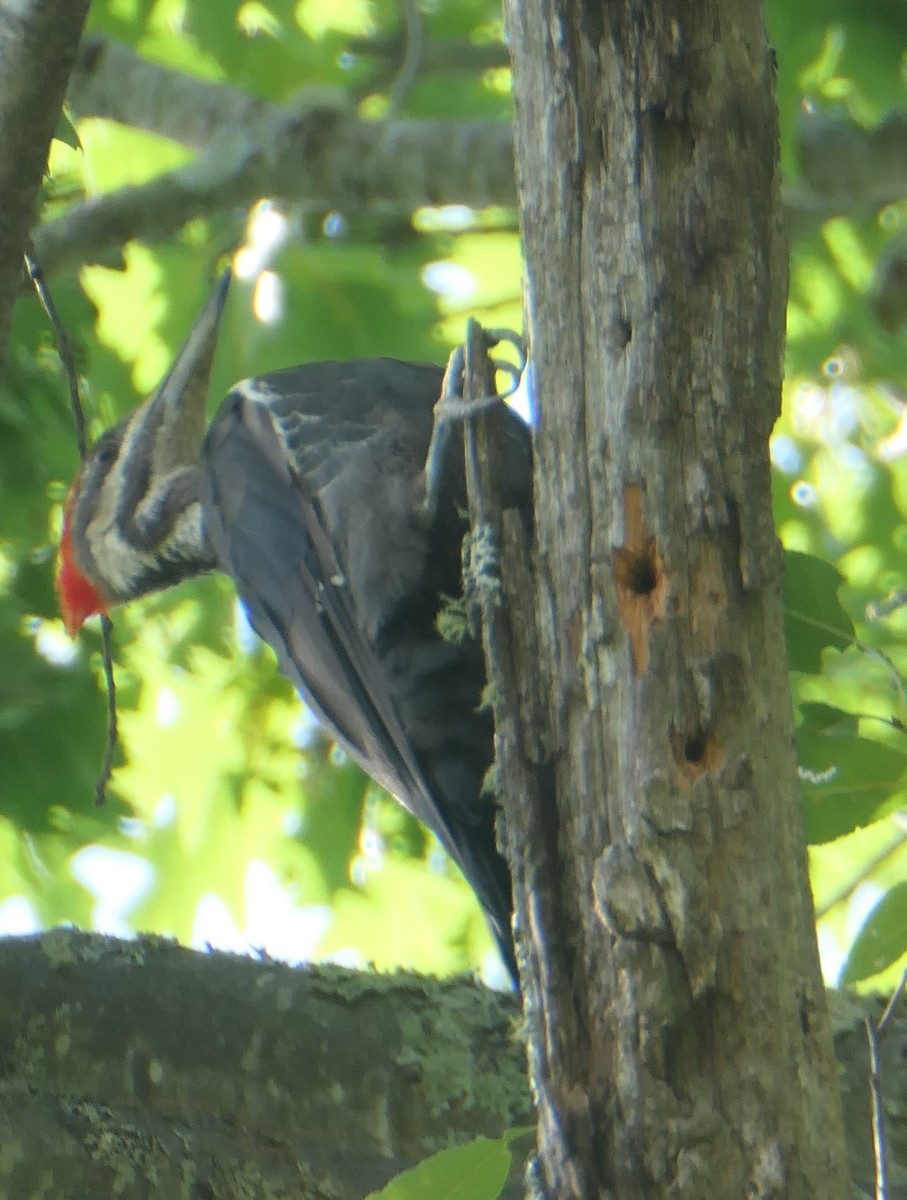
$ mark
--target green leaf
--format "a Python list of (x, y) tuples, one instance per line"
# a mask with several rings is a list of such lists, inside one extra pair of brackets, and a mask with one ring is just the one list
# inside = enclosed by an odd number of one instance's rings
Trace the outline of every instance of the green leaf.
[(907, 761), (907, 756), (895, 748), (859, 735), (857, 718), (834, 707), (822, 704), (803, 704), (801, 708), (801, 722), (797, 730), (797, 748), (804, 793), (807, 839), (812, 844), (826, 842), (883, 817), (896, 805)]
[(81, 148), (79, 136), (68, 107), (64, 105), (57, 122), (53, 138), (77, 150)]
[(821, 652), (828, 647), (843, 649), (852, 643), (854, 636), (853, 622), (838, 600), (837, 592), (843, 578), (831, 564), (812, 555), (787, 550), (783, 583), (783, 604), (788, 655), (791, 670), (817, 674), (821, 668)]
[(512, 1133), (499, 1139), (478, 1138), (466, 1144), (445, 1149), (395, 1177), (379, 1192), (371, 1193), (365, 1200), (424, 1200), (427, 1196), (435, 1200), (498, 1200), (509, 1172), (512, 1158), (508, 1143), (513, 1137)]
[(895, 885), (885, 894), (872, 910), (860, 931), (851, 949), (840, 979), (840, 984), (845, 986), (879, 973), (907, 952), (907, 882)]
[(510, 1129), (502, 1135), (502, 1139), (508, 1146), (521, 1138), (536, 1134), (536, 1125), (524, 1125)]

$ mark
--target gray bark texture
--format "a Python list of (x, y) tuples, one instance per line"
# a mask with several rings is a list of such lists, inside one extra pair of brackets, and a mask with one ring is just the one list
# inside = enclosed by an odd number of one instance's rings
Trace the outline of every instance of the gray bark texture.
[(12, 305), (19, 289), (28, 234), (33, 221), (52, 134), (58, 121), (69, 76), (89, 5), (89, 0), (0, 0), (0, 372), (4, 363)]
[[(507, 1), (506, 16), (514, 67), (515, 129), (533, 382), (537, 407), (536, 570), (515, 575), (503, 534), (507, 671), (495, 669), (499, 770), (516, 894), (533, 1086), (539, 1105), (539, 1181), (550, 1200), (845, 1197), (849, 1194), (841, 1110), (807, 874), (779, 589), (783, 559), (773, 528), (768, 441), (780, 405), (787, 271), (780, 202), (774, 68), (758, 0), (699, 0), (679, 6), (592, 0)], [(540, 685), (547, 700), (540, 709), (528, 700)]]
[[(160, 938), (126, 942), (61, 929), (33, 938), (0, 940), (0, 1195), (5, 1200), (75, 1200), (95, 1196), (288, 1200), (357, 1200), (441, 1147), (532, 1122), (514, 1000), (474, 985), (401, 974), (384, 977), (332, 968), (293, 969), (283, 964), (194, 952)], [(516, 1164), (507, 1197), (519, 1197), (521, 1166)]]
[[(36, 937), (0, 939), (0, 1195), (6, 1200), (70, 1200), (117, 1195), (124, 1200), (178, 1196), (284, 1200), (359, 1200), (401, 1170), (445, 1145), (523, 1125), (532, 1119), (519, 1009), (514, 997), (498, 995), (461, 980), (443, 983), (405, 973), (382, 977), (330, 968), (302, 968), (220, 954), (199, 954), (158, 938), (128, 942), (67, 930), (54, 930)], [(846, 1108), (851, 1171), (861, 1193), (872, 1194), (874, 1179), (865, 1016), (879, 1017), (883, 1003), (832, 994), (835, 1039)], [(902, 1007), (880, 1041), (880, 1072), (890, 1179), (889, 1200), (907, 1198), (907, 1018)], [(514, 1200), (522, 1194), (523, 1141), (514, 1147), (514, 1168), (503, 1197)]]

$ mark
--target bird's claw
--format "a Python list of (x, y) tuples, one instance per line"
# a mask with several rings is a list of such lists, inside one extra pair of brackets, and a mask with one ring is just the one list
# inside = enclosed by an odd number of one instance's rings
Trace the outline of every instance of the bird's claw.
[(434, 426), (425, 466), (425, 497), (422, 509), (429, 520), (433, 518), (437, 509), (445, 449), (451, 424), (472, 418), (503, 402), (517, 390), (526, 364), (525, 346), (518, 334), (508, 329), (482, 329), (488, 351), (505, 341), (517, 348), (518, 364), (492, 357), (490, 361), (494, 369), (508, 374), (511, 380), (510, 386), (501, 392), (470, 399), (463, 398), (463, 385), (465, 370), (465, 348), (461, 345), (456, 347), (450, 355), (442, 384), (440, 397), (434, 408)]
[(488, 350), (506, 341), (517, 350), (518, 360), (515, 364), (499, 357), (490, 357), (493, 370), (510, 375), (510, 385), (504, 390), (490, 395), (467, 400), (463, 398), (462, 392), (465, 367), (465, 348), (461, 345), (456, 347), (450, 355), (442, 386), (441, 395), (435, 409), (436, 425), (439, 419), (463, 420), (478, 414), (511, 396), (518, 389), (526, 364), (525, 346), (521, 337), (513, 331), (505, 328), (488, 329), (483, 328), (482, 332)]
[(503, 327), (483, 330), (489, 352), (493, 348), (503, 343), (508, 343), (515, 349), (517, 356), (517, 364), (498, 358), (491, 358), (492, 364), (496, 371), (501, 371), (510, 375), (512, 380), (512, 386), (500, 395), (505, 398), (513, 393), (518, 387), (522, 376), (527, 364), (526, 344), (521, 336), (513, 330)]

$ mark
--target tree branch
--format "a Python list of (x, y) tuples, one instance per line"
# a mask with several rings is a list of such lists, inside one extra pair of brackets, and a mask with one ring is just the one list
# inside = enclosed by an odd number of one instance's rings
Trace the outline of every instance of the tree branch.
[[(0, 1195), (33, 1195), (42, 1173), (66, 1181), (65, 1195), (108, 1196), (115, 1177), (122, 1200), (148, 1196), (150, 1174), (157, 1172), (156, 1195), (176, 1195), (194, 1173), (196, 1195), (213, 1194), (230, 1175), (260, 1178), (257, 1194), (324, 1196), (330, 1179), (334, 1198), (360, 1196), (441, 1144), (499, 1132), (531, 1119), (522, 1041), (514, 1035), (515, 1001), (462, 981), (441, 982), (405, 973), (382, 977), (327, 967), (290, 968), (284, 964), (221, 954), (199, 954), (162, 939), (119, 940), (67, 930), (57, 930), (35, 937), (0, 939), (0, 1147)], [(845, 1101), (852, 1177), (868, 1193), (874, 1176), (863, 1018), (878, 1020), (883, 1001), (831, 994), (836, 1019), (835, 1040)], [(907, 1041), (907, 1017), (896, 1015), (879, 1045), (885, 1079), (890, 1163), (898, 1179), (907, 1155), (907, 1074), (902, 1068)], [(518, 1167), (512, 1173), (504, 1199), (523, 1195)]]
[[(510, 60), (507, 48), (502, 42), (475, 43), (463, 40), (445, 39), (427, 39), (421, 52), (420, 71), (421, 75), (455, 72), (473, 73), (493, 69), (510, 68)], [(352, 37), (347, 44), (348, 52), (356, 57), (388, 60), (392, 63), (401, 61), (405, 49), (403, 36), (394, 37)]]
[(81, 45), (67, 92), (67, 105), (75, 118), (101, 117), (163, 136), (195, 149), (204, 150), (225, 131), (253, 124), (266, 113), (281, 108), (232, 86), (203, 79), (147, 61), (125, 44), (97, 35), (88, 35)]
[[(320, 209), (359, 210), (383, 206), (409, 211), (421, 205), (455, 203), (476, 207), (515, 204), (512, 130), (497, 122), (362, 121), (342, 93), (304, 93), (288, 107), (255, 98), (234, 87), (197, 78), (148, 62), (115, 40), (92, 36), (81, 47), (67, 99), (75, 117), (103, 117), (165, 136), (201, 152), (196, 162), (137, 187), (128, 187), (74, 206), (66, 215), (42, 227), (36, 235), (36, 251), (47, 273), (89, 261), (110, 261), (126, 241), (136, 238), (154, 242), (171, 236), (193, 217), (210, 215), (232, 205), (244, 209), (266, 195)], [(866, 213), (907, 190), (907, 135), (903, 116), (892, 116), (871, 132), (809, 110), (799, 124), (801, 168), (805, 185), (786, 190), (786, 209), (791, 225), (814, 224), (837, 213)], [(501, 46), (460, 48), (428, 42), (420, 49), (420, 72), (506, 65)], [(399, 39), (351, 41), (351, 53), (388, 58), (400, 51)], [(850, 166), (841, 170), (842, 154)]]
[[(808, 186), (807, 200), (814, 208), (825, 207), (825, 216), (867, 213), (901, 199), (907, 194), (907, 112), (892, 111), (873, 128), (867, 129), (848, 118), (827, 113), (812, 105), (803, 105), (797, 124), (797, 152), (800, 171)], [(794, 199), (801, 194), (795, 190)]]
[[(268, 111), (284, 107), (250, 95), (230, 85), (202, 79), (150, 62), (135, 53), (131, 46), (94, 34), (85, 38), (74, 67), (67, 96), (68, 106), (76, 117), (103, 117), (165, 136), (195, 149), (204, 150), (223, 130), (246, 125)], [(418, 75), (446, 72), (474, 72), (510, 66), (506, 47), (499, 43), (483, 45), (447, 40), (425, 42), (419, 47)], [(354, 38), (347, 44), (351, 56), (376, 59), (387, 64), (388, 83), (392, 81), (405, 53), (405, 38)]]
[[(121, 1178), (117, 1196), (144, 1197), (154, 1172), (154, 1195), (238, 1195), (226, 1182), (239, 1176), (260, 1181), (245, 1194), (333, 1199), (363, 1196), (442, 1145), (526, 1123), (531, 1111), (521, 1046), (514, 1036), (515, 1000), (464, 982), (443, 982), (401, 973), (388, 978), (327, 967), (301, 969), (222, 954), (201, 955), (159, 938), (127, 942), (60, 929), (34, 938), (0, 939), (0, 1053), (4, 1066), (0, 1080), (0, 1195), (22, 1197), (39, 1193), (38, 1178), (67, 1180), (66, 1195), (111, 1196), (111, 1178)], [(507, 1196), (520, 1196), (518, 1163)]]
[[(236, 207), (244, 209), (264, 196), (305, 204), (320, 210), (354, 211), (390, 205), (410, 212), (419, 206), (458, 202), (475, 207), (515, 203), (511, 128), (496, 122), (419, 121), (405, 120), (383, 123), (361, 120), (337, 98), (326, 102), (323, 95), (290, 108), (268, 105), (256, 107), (245, 124), (222, 128), (208, 150), (186, 167), (165, 173), (144, 185), (128, 187), (74, 206), (63, 216), (41, 227), (35, 234), (35, 252), (46, 273), (92, 261), (103, 261), (131, 239), (165, 240), (191, 219)], [(202, 115), (191, 136), (200, 136), (209, 119)]]

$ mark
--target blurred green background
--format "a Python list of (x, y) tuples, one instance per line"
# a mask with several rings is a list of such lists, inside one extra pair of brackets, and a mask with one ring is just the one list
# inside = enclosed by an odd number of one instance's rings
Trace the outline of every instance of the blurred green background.
[[(25, 293), (17, 306), (0, 411), (0, 931), (22, 932), (66, 921), (118, 931), (159, 931), (188, 942), (389, 967), (404, 964), (443, 973), (473, 968), (503, 979), (478, 908), (435, 842), (324, 739), (245, 625), (227, 580), (210, 577), (115, 614), (122, 749), (106, 807), (92, 802), (106, 732), (98, 631), (90, 625), (75, 646), (63, 634), (53, 595), (53, 563), (65, 493), (78, 461), (60, 358), (46, 318), (35, 298)], [(907, 266), (907, 178), (879, 182), (872, 141), (907, 113), (907, 10), (901, 0), (770, 0), (766, 9), (776, 52), (792, 270), (785, 408), (772, 442), (778, 530), (792, 555), (786, 604), (813, 879), (826, 977), (884, 986), (903, 968), (907, 939), (907, 703), (907, 610), (887, 598), (907, 585)], [(471, 211), (452, 194), (444, 207), (411, 211), (376, 203), (325, 210), (264, 196), (250, 210), (231, 208), (191, 220), (170, 241), (130, 242), (116, 261), (53, 274), (49, 284), (76, 351), (93, 435), (151, 391), (188, 329), (227, 253), (242, 246), (215, 373), (214, 399), (242, 376), (306, 360), (385, 354), (443, 361), (472, 313), (493, 325), (521, 325), (521, 276), (516, 213), (506, 208)], [(410, 119), (508, 120), (510, 100), (500, 12), (489, 0), (429, 0), (418, 7), (423, 54), (405, 94), (396, 95), (401, 9), (384, 0), (253, 0), (215, 5), (187, 0), (94, 0), (89, 25), (152, 61), (285, 104), (313, 84), (367, 116)], [(95, 117), (64, 126), (53, 148), (42, 219), (50, 221), (87, 199), (143, 183), (190, 160), (193, 152), (166, 138)]]

